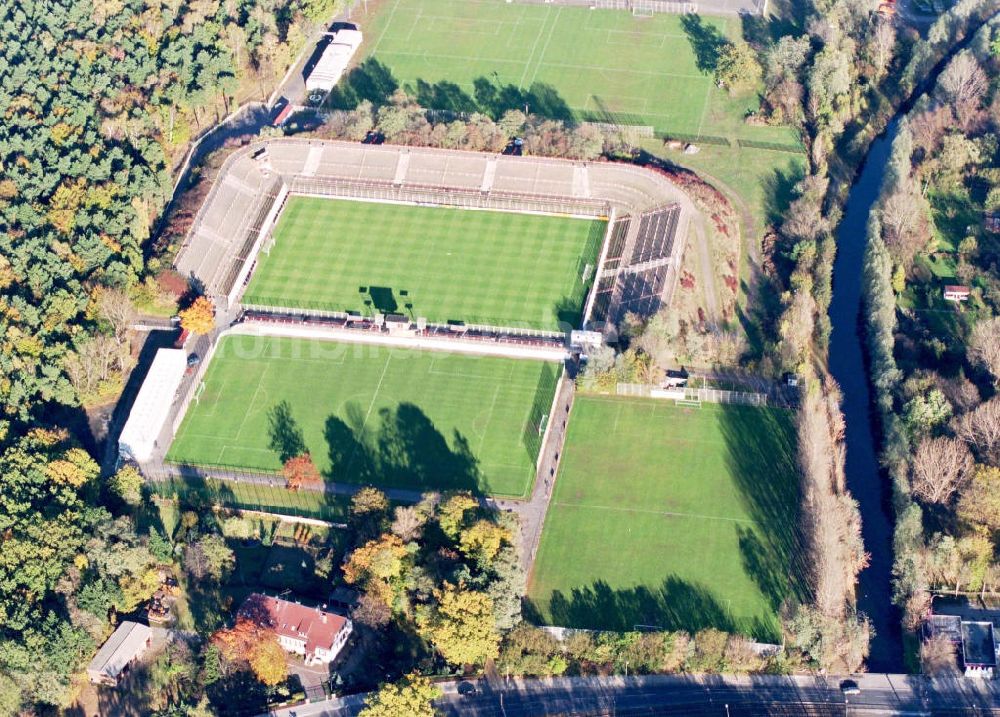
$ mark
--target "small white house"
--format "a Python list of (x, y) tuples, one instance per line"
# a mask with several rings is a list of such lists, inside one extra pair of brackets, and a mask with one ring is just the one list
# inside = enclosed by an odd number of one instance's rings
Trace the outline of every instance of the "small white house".
[(332, 662), (342, 650), (352, 631), (352, 622), (347, 618), (328, 610), (317, 607), (308, 607), (298, 603), (255, 593), (247, 598), (240, 610), (240, 616), (262, 623), (274, 630), (283, 649), (302, 656), (306, 665), (325, 664)]
[(947, 301), (955, 302), (955, 303), (967, 301), (970, 297), (971, 291), (968, 286), (960, 285), (949, 285), (944, 287), (943, 294), (943, 298)]
[(119, 453), (123, 458), (140, 462), (149, 460), (152, 456), (159, 436), (168, 416), (177, 391), (187, 368), (186, 355), (183, 349), (160, 349), (155, 356), (136, 398), (126, 423), (119, 438)]
[(305, 83), (307, 91), (312, 92), (316, 91), (327, 92), (331, 91), (346, 70), (351, 59), (361, 44), (363, 37), (361, 31), (354, 29), (342, 29), (333, 34), (330, 44), (326, 47), (317, 63), (306, 79)]
[(134, 662), (142, 656), (151, 644), (152, 630), (146, 625), (124, 620), (101, 648), (88, 666), (87, 671), (90, 681), (95, 684), (117, 685), (120, 678)]

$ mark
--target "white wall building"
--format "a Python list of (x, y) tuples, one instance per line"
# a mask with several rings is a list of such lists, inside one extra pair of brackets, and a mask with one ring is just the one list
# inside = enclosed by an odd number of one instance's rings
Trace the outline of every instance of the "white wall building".
[(349, 619), (324, 609), (308, 607), (298, 603), (255, 593), (249, 596), (239, 611), (242, 616), (264, 624), (274, 630), (283, 649), (304, 657), (306, 666), (331, 663), (344, 647), (354, 627)]
[(361, 31), (349, 29), (341, 29), (334, 34), (331, 42), (325, 49), (319, 60), (307, 78), (305, 83), (307, 91), (311, 92), (318, 91), (327, 92), (331, 91), (346, 70), (351, 59), (361, 44), (363, 37)]
[(165, 423), (177, 391), (187, 367), (185, 351), (180, 349), (160, 349), (155, 356), (144, 381), (137, 395), (127, 421), (119, 438), (119, 453), (123, 458), (140, 462), (149, 460), (152, 456), (159, 436)]

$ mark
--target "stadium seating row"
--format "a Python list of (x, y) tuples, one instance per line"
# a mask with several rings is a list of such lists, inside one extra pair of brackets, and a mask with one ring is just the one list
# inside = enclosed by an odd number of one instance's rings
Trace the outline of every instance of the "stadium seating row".
[(673, 248), (680, 211), (679, 206), (676, 205), (646, 213), (641, 216), (638, 234), (629, 264), (633, 264), (670, 257)]

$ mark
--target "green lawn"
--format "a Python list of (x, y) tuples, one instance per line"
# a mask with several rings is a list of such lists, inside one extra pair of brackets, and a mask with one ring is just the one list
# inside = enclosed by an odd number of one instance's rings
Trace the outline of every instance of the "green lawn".
[[(550, 408), (559, 369), (555, 364), (305, 340), (233, 336), (223, 339), (209, 366), (201, 399), (189, 409), (166, 458), (173, 462), (277, 471), (280, 467), (279, 451), (269, 446), (294, 446), (297, 432), (323, 474), (338, 482), (429, 490), (466, 488), (492, 494), (522, 496), (533, 479), (540, 438), (536, 427)], [(276, 419), (278, 406), (287, 406), (289, 419)]]
[(630, 630), (639, 625), (692, 630), (710, 627), (744, 632), (761, 639), (779, 639), (778, 609), (800, 593), (795, 556), (802, 553), (797, 541), (798, 497), (791, 412), (705, 404), (699, 409), (683, 408), (658, 400), (579, 396), (573, 409), (564, 453), (529, 590), (536, 620), (549, 624), (599, 629)]
[(745, 112), (759, 108), (755, 93), (735, 99), (715, 86), (713, 76), (719, 49), (727, 41), (740, 37), (740, 19), (662, 14), (649, 18), (635, 18), (630, 12), (537, 4), (507, 3), (491, 0), (389, 0), (364, 22), (366, 42), (362, 49), (369, 60), (332, 98), (334, 105), (349, 105), (361, 98), (380, 100), (397, 85), (404, 86), (425, 107), (465, 111), (478, 110), (497, 115), (507, 108), (520, 108), (550, 116), (653, 126), (657, 131), (685, 137), (720, 136), (797, 145), (795, 131), (786, 127), (754, 127), (744, 124)]
[(607, 222), (506, 212), (480, 211), (303, 197), (291, 197), (275, 229), (275, 246), (262, 257), (242, 301), (247, 304), (348, 310), (410, 313), (439, 323), (451, 320), (498, 325), (558, 329), (560, 322), (578, 325), (589, 283), (583, 281), (585, 266), (595, 264)]

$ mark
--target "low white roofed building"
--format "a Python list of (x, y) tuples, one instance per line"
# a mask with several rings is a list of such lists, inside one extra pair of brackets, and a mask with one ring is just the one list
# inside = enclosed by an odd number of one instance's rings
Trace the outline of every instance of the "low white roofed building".
[(151, 644), (152, 638), (152, 629), (146, 625), (130, 621), (123, 621), (98, 652), (88, 666), (87, 671), (90, 681), (95, 684), (117, 685), (120, 678), (134, 662), (142, 656)]
[(126, 423), (119, 438), (119, 453), (123, 458), (140, 462), (149, 460), (152, 456), (159, 436), (169, 414), (170, 409), (187, 367), (185, 351), (180, 349), (160, 349), (155, 356), (136, 398)]
[(346, 70), (351, 59), (361, 44), (363, 37), (361, 31), (354, 29), (342, 29), (335, 33), (330, 44), (326, 47), (317, 63), (306, 79), (306, 87), (309, 92), (317, 91), (330, 92)]

